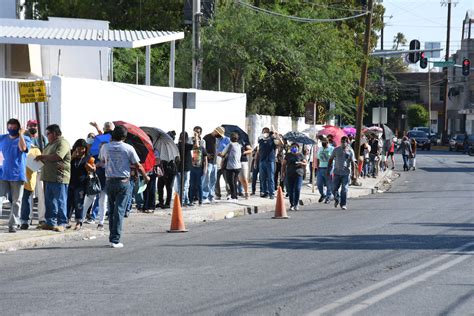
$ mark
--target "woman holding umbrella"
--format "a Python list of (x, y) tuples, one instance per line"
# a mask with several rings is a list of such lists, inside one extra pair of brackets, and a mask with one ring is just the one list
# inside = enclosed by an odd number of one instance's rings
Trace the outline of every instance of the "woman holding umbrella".
[(299, 150), (299, 143), (293, 143), (290, 148), (290, 152), (286, 154), (282, 164), (282, 178), (286, 179), (288, 187), (287, 188), (290, 201), (290, 210), (297, 211), (303, 179), (304, 172), (307, 164), (307, 162), (303, 155)]

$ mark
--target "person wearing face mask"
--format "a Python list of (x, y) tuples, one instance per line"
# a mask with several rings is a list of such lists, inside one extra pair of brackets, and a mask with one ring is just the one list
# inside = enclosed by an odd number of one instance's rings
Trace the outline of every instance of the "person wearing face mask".
[(303, 178), (304, 173), (307, 163), (307, 161), (304, 156), (299, 150), (299, 146), (297, 143), (293, 143), (290, 148), (290, 152), (286, 154), (282, 163), (282, 178), (286, 179), (289, 199), (290, 201), (290, 210), (294, 211), (298, 211), (298, 206)]
[(8, 134), (0, 135), (0, 151), (3, 156), (3, 171), (0, 176), (0, 197), (4, 197), (8, 194), (10, 194), (12, 204), (10, 216), (8, 225), (10, 233), (15, 233), (20, 223), (20, 214), (21, 204), (26, 176), (26, 157), (31, 145), (30, 137), (24, 136), (25, 131), (21, 127), (20, 122), (16, 119), (10, 119), (7, 123)]
[[(205, 146), (208, 156), (208, 165), (206, 174), (203, 177), (203, 204), (208, 204), (214, 202), (216, 188), (218, 168), (217, 163), (219, 150), (223, 150), (230, 141), (225, 135), (225, 129), (221, 126), (219, 126), (214, 129), (214, 131), (204, 136)], [(226, 145), (222, 147), (221, 143), (226, 143)], [(219, 192), (220, 194), (220, 187)]]
[[(343, 136), (341, 139), (341, 145), (334, 149), (329, 160), (327, 175), (332, 168), (334, 162), (333, 181), (333, 193), (335, 202), (334, 206), (338, 207), (339, 203), (343, 210), (347, 210), (347, 196), (351, 175), (353, 180), (355, 179), (356, 158), (354, 152), (349, 144), (347, 136)], [(339, 188), (342, 191), (339, 193)]]
[(262, 191), (260, 196), (263, 198), (269, 197), (270, 199), (274, 199), (275, 184), (274, 179), (275, 167), (276, 151), (277, 145), (281, 144), (282, 141), (277, 132), (270, 132), (269, 128), (266, 127), (262, 129), (262, 134), (259, 138), (258, 143), (259, 146), (258, 157), (260, 165), (259, 166), (260, 170), (259, 170), (262, 187)]
[[(27, 125), (27, 130), (24, 135), (30, 137), (31, 141), (31, 145), (40, 148), (39, 143), (38, 123), (37, 120), (28, 120)], [(47, 138), (43, 135), (42, 134), (42, 138), (43, 149), (48, 143), (48, 142)]]
[[(319, 150), (317, 154), (316, 169), (317, 167), (317, 184), (318, 190), (320, 194), (320, 199), (317, 201), (320, 203), (324, 201), (327, 205), (332, 197), (332, 190), (331, 179), (328, 170), (328, 163), (334, 149), (333, 147), (329, 145), (327, 138), (324, 137), (322, 140), (322, 146)], [(326, 187), (326, 192), (324, 191), (324, 187)]]

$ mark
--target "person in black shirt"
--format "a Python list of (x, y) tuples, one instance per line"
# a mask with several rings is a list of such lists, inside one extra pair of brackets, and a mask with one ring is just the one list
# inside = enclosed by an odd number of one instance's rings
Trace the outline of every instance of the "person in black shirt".
[(76, 223), (75, 230), (81, 229), (84, 217), (84, 199), (86, 195), (86, 188), (89, 172), (93, 172), (96, 168), (90, 155), (87, 154), (87, 142), (83, 139), (79, 139), (73, 144), (71, 159), (71, 176), (68, 191), (68, 219), (70, 220), (72, 216), (72, 212), (75, 211), (75, 219)]
[(298, 206), (303, 178), (304, 173), (307, 163), (306, 159), (303, 155), (299, 150), (299, 146), (297, 143), (293, 143), (290, 148), (290, 152), (286, 154), (282, 164), (282, 177), (286, 179), (288, 187), (287, 188), (291, 206), (290, 210), (298, 211)]
[[(192, 166), (192, 161), (191, 152), (193, 148), (193, 145), (189, 143), (189, 140), (187, 132), (184, 132), (184, 143), (183, 140), (183, 133), (180, 133), (178, 147), (180, 155), (179, 160), (177, 164), (178, 165), (177, 182), (178, 189), (177, 191), (181, 198), (181, 179), (183, 167), (184, 164), (184, 179), (183, 194), (181, 204), (184, 206), (191, 206), (189, 198), (190, 171)], [(181, 155), (184, 147), (184, 157)]]

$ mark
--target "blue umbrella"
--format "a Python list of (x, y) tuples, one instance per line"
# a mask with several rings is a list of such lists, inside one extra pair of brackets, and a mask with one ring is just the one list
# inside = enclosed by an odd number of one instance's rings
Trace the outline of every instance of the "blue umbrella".
[(230, 137), (233, 132), (235, 132), (239, 134), (239, 143), (241, 143), (243, 145), (250, 145), (250, 142), (248, 134), (239, 127), (235, 125), (223, 125), (221, 126), (225, 128), (225, 136)]
[(282, 137), (285, 139), (294, 143), (304, 144), (307, 145), (314, 145), (315, 143), (315, 141), (304, 134), (300, 132), (298, 132), (292, 131), (287, 133)]

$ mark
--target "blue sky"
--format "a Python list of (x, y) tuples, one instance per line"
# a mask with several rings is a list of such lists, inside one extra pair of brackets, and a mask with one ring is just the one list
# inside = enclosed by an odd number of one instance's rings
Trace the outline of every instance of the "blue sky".
[[(392, 48), (394, 36), (399, 32), (403, 33), (406, 37), (408, 42), (413, 39), (418, 39), (421, 43), (421, 47), (424, 48), (424, 42), (441, 42), (441, 47), (445, 49), (446, 43), (447, 6), (442, 6), (440, 2), (448, 2), (439, 0), (413, 0), (409, 1), (403, 0), (383, 0), (383, 4), (386, 9), (385, 17), (384, 44), (384, 49), (388, 49)], [(474, 0), (452, 0), (451, 31), (450, 52), (453, 53), (460, 47), (461, 39), (462, 21), (464, 20), (467, 10), (474, 10)], [(377, 47), (380, 48), (380, 38)], [(443, 58), (445, 53), (441, 52)], [(453, 3), (457, 3), (455, 7)]]

